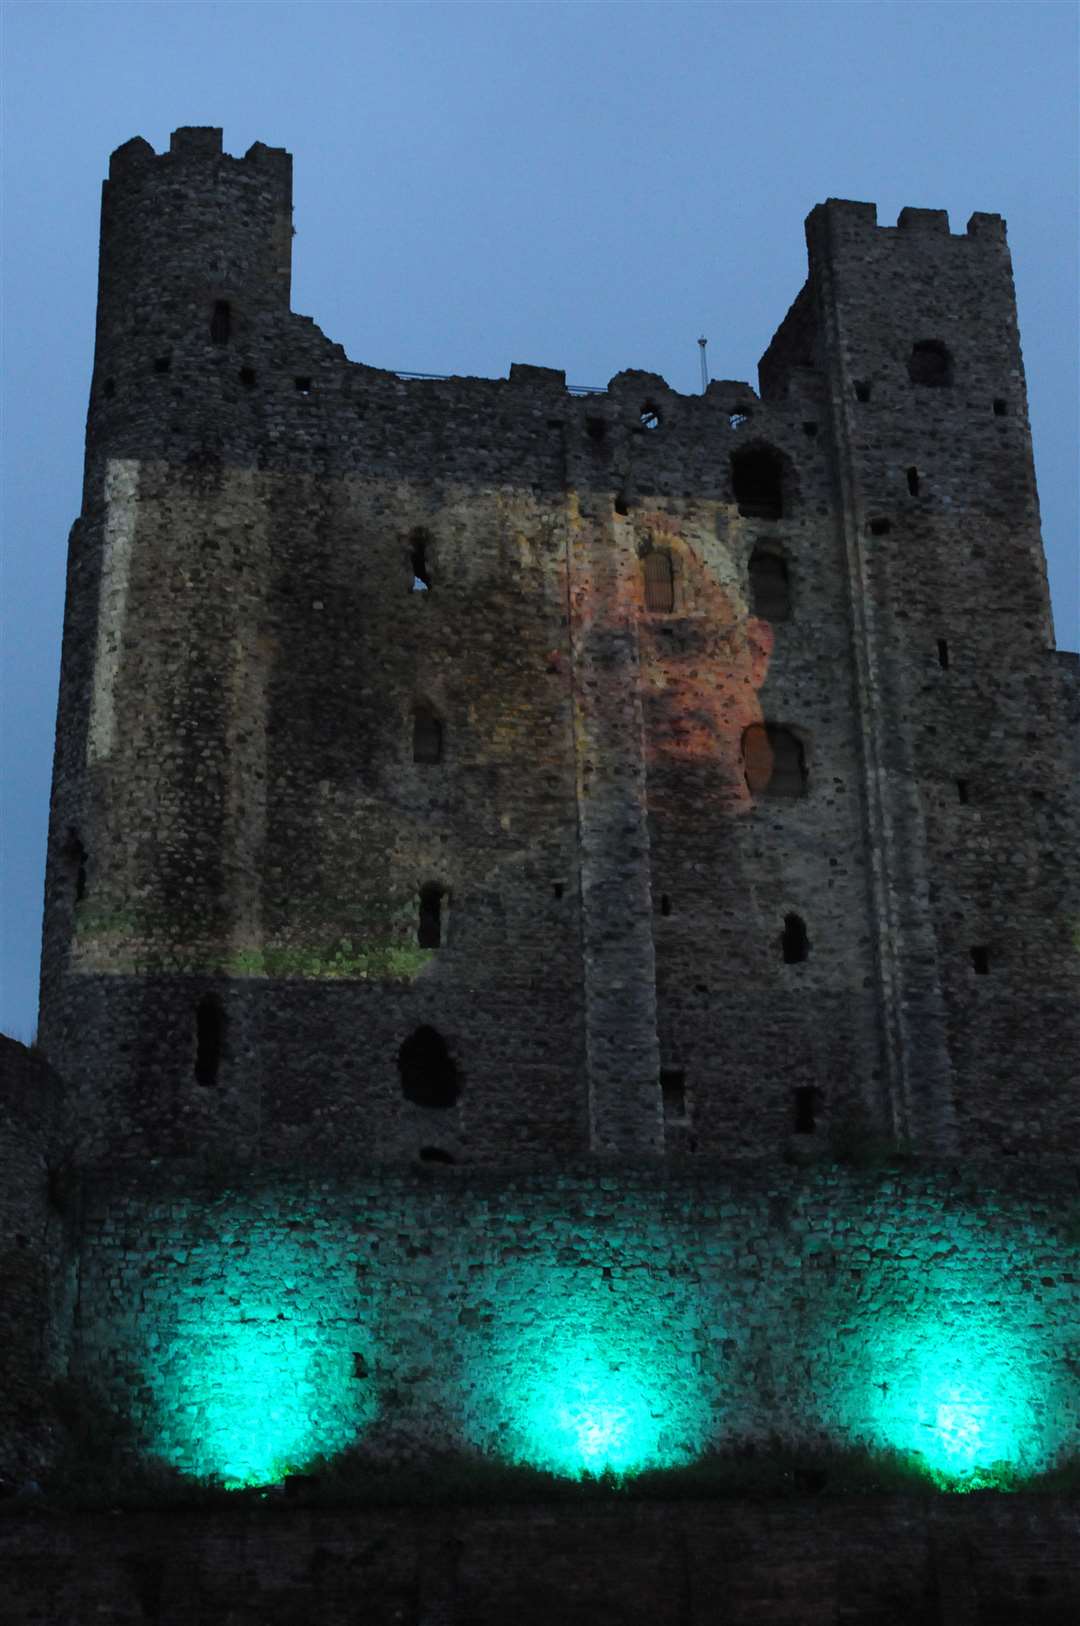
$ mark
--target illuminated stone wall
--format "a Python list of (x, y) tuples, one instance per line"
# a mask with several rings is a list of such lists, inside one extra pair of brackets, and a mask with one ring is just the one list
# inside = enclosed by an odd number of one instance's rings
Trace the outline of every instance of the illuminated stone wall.
[(986, 1170), (745, 1172), (714, 1168), (675, 1178), (644, 1169), (508, 1177), (442, 1170), (386, 1177), (341, 1174), (307, 1182), (267, 1174), (225, 1187), (159, 1168), (140, 1187), (101, 1180), (87, 1192), (76, 1351), (79, 1374), (133, 1421), (145, 1448), (186, 1471), (236, 1484), (269, 1482), (353, 1444), (378, 1462), (465, 1450), (572, 1474), (688, 1465), (709, 1451), (752, 1441), (866, 1446), (916, 1453), (941, 1484), (969, 1484), (998, 1464), (1033, 1473), (1080, 1446), (1078, 1206), (1073, 1176), (989, 1179)]

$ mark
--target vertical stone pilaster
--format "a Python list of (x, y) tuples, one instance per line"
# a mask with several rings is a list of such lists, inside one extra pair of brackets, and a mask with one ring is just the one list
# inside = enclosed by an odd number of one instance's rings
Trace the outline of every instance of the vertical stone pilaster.
[(571, 489), (568, 501), (568, 583), (572, 662), (590, 1133), (592, 1151), (610, 1156), (663, 1150), (656, 1009), (656, 987), (638, 640), (638, 566), (630, 527), (598, 507), (609, 499), (584, 500)]

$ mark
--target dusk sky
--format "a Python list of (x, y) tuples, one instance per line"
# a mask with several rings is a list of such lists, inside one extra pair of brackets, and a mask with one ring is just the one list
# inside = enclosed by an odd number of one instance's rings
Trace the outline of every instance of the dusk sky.
[(698, 335), (708, 336), (711, 375), (757, 382), (756, 362), (805, 279), (804, 215), (828, 195), (877, 202), (879, 223), (891, 226), (904, 205), (947, 209), (955, 232), (978, 210), (1008, 219), (1059, 648), (1080, 648), (1080, 568), (1077, 555), (1080, 11), (1074, 3), (1012, 3), (588, 4), (55, 3), (9, 0), (2, 7), (4, 289), (3, 293), (3, 957), (0, 963), (0, 1028), (27, 1040), (35, 1030), (41, 902), (67, 534), (79, 510), (84, 424), (92, 361), (100, 187), (111, 150), (138, 134), (163, 151), (178, 124), (223, 125), (226, 150), (239, 156), (256, 140), (291, 149), (295, 159), (294, 310), (308, 315), (355, 360), (393, 369), (502, 376), (514, 360), (564, 368), (571, 383), (601, 385), (626, 366), (654, 370), (683, 392), (699, 388)]

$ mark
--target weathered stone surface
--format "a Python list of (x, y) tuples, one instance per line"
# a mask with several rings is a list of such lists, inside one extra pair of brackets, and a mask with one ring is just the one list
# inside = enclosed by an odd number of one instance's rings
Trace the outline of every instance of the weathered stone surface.
[(908, 1497), (867, 1501), (793, 1497), (771, 1506), (744, 1500), (580, 1507), (544, 1504), (505, 1508), (300, 1510), (269, 1504), (254, 1512), (128, 1513), (0, 1520), (0, 1563), (4, 1564), (6, 1619), (14, 1626), (107, 1619), (119, 1625), (293, 1626), (316, 1618), (328, 1626), (351, 1626), (358, 1618), (382, 1626), (547, 1626), (554, 1617), (573, 1626), (715, 1626), (831, 1626), (839, 1620), (878, 1626), (1070, 1626), (1075, 1619), (1075, 1556), (1080, 1535), (1077, 1510), (1035, 1497), (965, 1498), (943, 1503)]

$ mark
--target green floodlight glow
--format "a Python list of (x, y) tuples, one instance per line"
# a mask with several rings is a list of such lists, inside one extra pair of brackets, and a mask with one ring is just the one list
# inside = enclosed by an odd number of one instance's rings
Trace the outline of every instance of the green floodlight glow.
[(376, 1407), (370, 1388), (355, 1375), (371, 1366), (370, 1335), (360, 1325), (350, 1295), (351, 1272), (326, 1268), (334, 1242), (324, 1238), (318, 1267), (285, 1227), (262, 1227), (241, 1250), (223, 1240), (196, 1243), (148, 1292), (143, 1324), (150, 1328), (140, 1355), (141, 1375), (151, 1394), (150, 1449), (187, 1474), (220, 1480), (228, 1489), (270, 1484), (350, 1445), (371, 1421)]
[(924, 1323), (881, 1367), (892, 1375), (876, 1384), (877, 1397), (872, 1406), (872, 1429), (881, 1443), (921, 1458), (933, 1480), (943, 1488), (972, 1489), (1030, 1471), (1049, 1458), (1051, 1443), (1042, 1439), (1046, 1396), (1036, 1392), (1022, 1345), (1009, 1349), (976, 1332), (970, 1343), (946, 1336)]
[(657, 1463), (666, 1455), (659, 1440), (666, 1409), (659, 1394), (647, 1395), (642, 1374), (606, 1360), (599, 1351), (585, 1346), (566, 1351), (537, 1386), (522, 1396), (528, 1456), (538, 1463), (568, 1475), (612, 1473), (620, 1476)]
[(529, 1267), (492, 1297), (497, 1324), (469, 1353), (466, 1361), (481, 1378), (463, 1428), (474, 1444), (497, 1455), (570, 1477), (611, 1474), (621, 1477), (651, 1468), (683, 1466), (699, 1451), (707, 1430), (708, 1410), (694, 1360), (696, 1322), (693, 1304), (669, 1282), (651, 1290), (641, 1285), (632, 1296), (597, 1284), (595, 1278), (556, 1267)]

